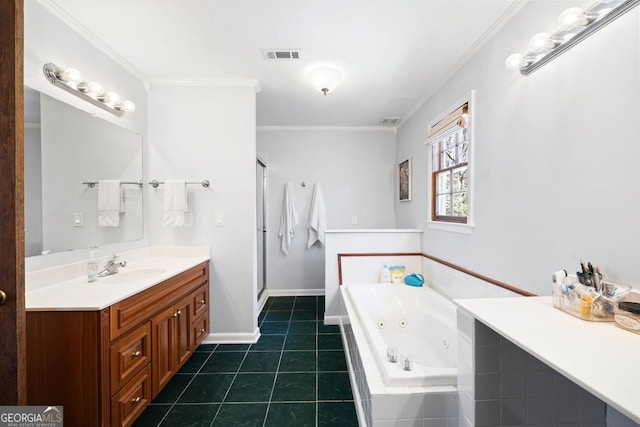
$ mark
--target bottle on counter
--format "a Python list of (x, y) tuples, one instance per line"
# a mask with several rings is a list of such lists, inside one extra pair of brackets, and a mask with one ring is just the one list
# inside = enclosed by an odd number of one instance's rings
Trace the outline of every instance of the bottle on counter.
[(89, 283), (97, 281), (98, 277), (97, 275), (98, 271), (98, 265), (96, 260), (95, 259), (95, 255), (96, 251), (91, 250), (93, 251), (89, 251), (89, 260), (87, 264), (87, 280)]
[(384, 264), (384, 265), (381, 271), (380, 270), (379, 281), (381, 283), (390, 283), (391, 281), (391, 276), (390, 271), (387, 264)]

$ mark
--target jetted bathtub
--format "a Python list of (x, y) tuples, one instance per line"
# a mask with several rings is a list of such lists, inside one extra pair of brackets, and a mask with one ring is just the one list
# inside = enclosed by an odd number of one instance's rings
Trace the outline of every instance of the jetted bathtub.
[[(379, 284), (354, 284), (342, 285), (342, 291), (349, 323), (365, 333), (366, 342), (356, 340), (358, 350), (362, 353), (365, 345), (374, 356), (379, 371), (386, 387), (410, 387), (457, 386), (456, 350), (456, 306), (449, 300), (428, 287), (413, 287), (403, 284)], [(401, 361), (403, 353), (409, 355), (414, 362), (411, 371), (404, 370)], [(387, 360), (387, 353), (390, 346), (398, 349), (398, 360), (395, 364)]]

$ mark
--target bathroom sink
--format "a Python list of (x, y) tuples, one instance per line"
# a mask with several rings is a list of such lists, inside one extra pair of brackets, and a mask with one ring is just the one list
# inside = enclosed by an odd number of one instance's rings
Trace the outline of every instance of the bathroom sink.
[(104, 283), (115, 284), (135, 282), (142, 280), (152, 280), (157, 277), (160, 276), (167, 271), (163, 268), (154, 267), (152, 268), (141, 268), (129, 270), (125, 270), (121, 269), (119, 273), (100, 279), (98, 279)]

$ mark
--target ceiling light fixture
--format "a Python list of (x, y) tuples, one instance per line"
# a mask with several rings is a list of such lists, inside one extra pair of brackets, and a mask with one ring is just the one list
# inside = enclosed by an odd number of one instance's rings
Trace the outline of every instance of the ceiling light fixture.
[(135, 111), (135, 104), (131, 101), (122, 99), (117, 93), (105, 91), (102, 85), (96, 82), (90, 82), (84, 81), (82, 75), (78, 70), (71, 68), (64, 69), (52, 63), (48, 63), (43, 66), (43, 71), (47, 79), (54, 85), (72, 94), (117, 116), (121, 116), (126, 112), (131, 112)]
[(505, 66), (509, 71), (519, 70), (521, 74), (526, 76), (552, 60), (636, 6), (640, 3), (640, 0), (599, 0), (586, 10), (579, 7), (573, 7), (566, 10), (560, 15), (557, 21), (557, 31), (552, 34), (540, 33), (533, 36), (529, 42), (529, 53), (525, 55), (513, 54), (506, 59)]
[(309, 73), (309, 77), (314, 88), (322, 93), (326, 96), (328, 92), (331, 92), (343, 81), (344, 77), (342, 71), (335, 67), (323, 66), (312, 69)]

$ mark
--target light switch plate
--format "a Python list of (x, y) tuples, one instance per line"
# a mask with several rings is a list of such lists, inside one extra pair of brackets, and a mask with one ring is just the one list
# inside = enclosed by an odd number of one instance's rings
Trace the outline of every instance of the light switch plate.
[(352, 225), (357, 225), (358, 223), (358, 216), (356, 215), (352, 215), (351, 222)]
[(221, 227), (224, 226), (224, 213), (222, 212), (216, 212), (215, 215), (215, 226)]
[(73, 226), (76, 227), (83, 227), (84, 225), (83, 212), (74, 212), (73, 215)]

